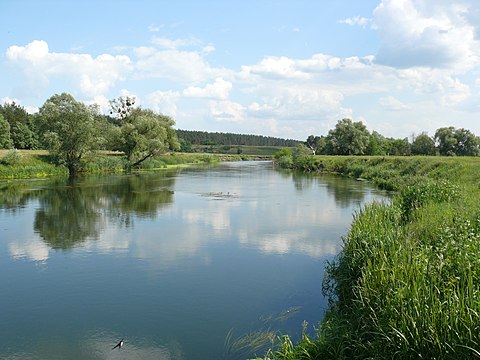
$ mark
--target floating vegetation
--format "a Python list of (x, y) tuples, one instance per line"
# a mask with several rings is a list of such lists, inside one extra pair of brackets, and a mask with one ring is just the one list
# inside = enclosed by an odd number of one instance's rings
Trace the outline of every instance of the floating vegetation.
[(238, 195), (234, 193), (226, 192), (209, 192), (207, 193), (202, 193), (201, 196), (205, 197), (209, 197), (214, 199), (219, 200), (238, 197)]
[(301, 306), (292, 306), (284, 310), (279, 313), (275, 314), (268, 314), (260, 316), (259, 320), (263, 323), (265, 324), (269, 324), (275, 322), (282, 322), (287, 320), (299, 312), (302, 308)]
[(224, 352), (223, 359), (247, 359), (259, 353), (263, 353), (272, 346), (276, 338), (276, 331), (270, 329), (253, 331), (235, 338), (234, 335), (233, 327), (227, 334), (224, 345)]

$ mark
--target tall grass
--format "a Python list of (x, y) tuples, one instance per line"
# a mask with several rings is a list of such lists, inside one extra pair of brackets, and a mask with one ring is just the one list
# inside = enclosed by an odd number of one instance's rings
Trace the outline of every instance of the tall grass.
[(343, 250), (327, 268), (327, 275), (323, 284), (325, 293), (331, 299), (331, 306), (314, 339), (305, 337), (296, 345), (284, 340), (264, 358), (293, 359), (468, 359), (480, 357), (480, 197), (479, 192), (480, 158), (420, 158), (382, 159), (368, 158), (347, 162), (342, 158), (336, 166), (333, 159), (327, 159), (330, 167), (342, 168), (343, 173), (353, 176), (374, 179), (382, 175), (398, 192), (391, 203), (374, 203), (366, 206), (355, 214), (350, 230), (343, 240)]
[(48, 155), (38, 153), (26, 154), (23, 152), (16, 150), (12, 150), (4, 153), (0, 158), (0, 179), (11, 179), (34, 178), (39, 178), (57, 175), (58, 176), (64, 176), (68, 173), (66, 168), (55, 166)]

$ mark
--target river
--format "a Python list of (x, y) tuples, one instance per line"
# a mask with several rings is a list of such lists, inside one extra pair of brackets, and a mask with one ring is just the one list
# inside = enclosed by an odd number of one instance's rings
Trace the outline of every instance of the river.
[[(0, 182), (0, 359), (244, 359), (255, 354), (262, 355), (272, 336), (287, 332), (297, 339), (301, 334), (303, 320), (308, 322), (308, 332), (323, 316), (328, 304), (321, 291), (325, 263), (341, 251), (341, 237), (346, 234), (354, 212), (367, 202), (385, 199), (385, 194), (366, 183), (329, 175), (311, 176), (276, 171), (270, 162), (237, 162), (127, 175), (89, 176), (72, 183), (62, 179)], [(123, 337), (124, 347), (111, 350)]]

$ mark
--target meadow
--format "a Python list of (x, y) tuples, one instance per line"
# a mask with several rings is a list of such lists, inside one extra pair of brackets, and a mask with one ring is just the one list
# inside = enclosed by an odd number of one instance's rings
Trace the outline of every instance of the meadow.
[(308, 172), (333, 172), (363, 180), (371, 181), (379, 187), (396, 191), (390, 203), (373, 203), (358, 211), (343, 241), (343, 249), (333, 262), (327, 264), (327, 274), (323, 283), (323, 290), (330, 300), (330, 307), (323, 321), (315, 327), (315, 336), (304, 335), (299, 343), (293, 344), (288, 335), (279, 337), (276, 345), (265, 355), (265, 359), (470, 359), (480, 356), (480, 157), (342, 157), (306, 156), (296, 161), (296, 168)]

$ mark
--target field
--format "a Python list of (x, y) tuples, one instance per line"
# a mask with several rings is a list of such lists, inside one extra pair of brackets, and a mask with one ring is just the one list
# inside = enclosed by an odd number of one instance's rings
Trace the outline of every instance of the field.
[(343, 249), (334, 262), (327, 265), (327, 276), (323, 284), (324, 293), (331, 299), (331, 307), (313, 338), (306, 336), (297, 344), (292, 344), (288, 336), (280, 337), (277, 345), (264, 357), (279, 359), (468, 359), (480, 357), (480, 158), (404, 157), (400, 158), (360, 157), (320, 157), (301, 158), (298, 167), (310, 172), (327, 171), (374, 182), (379, 186), (397, 191), (391, 203), (368, 205), (356, 214), (350, 229), (344, 239)]

